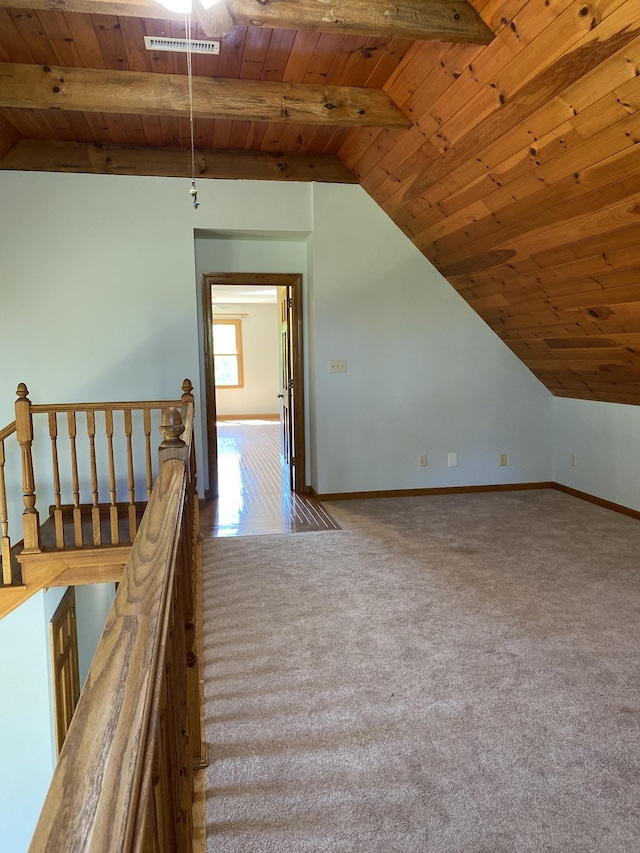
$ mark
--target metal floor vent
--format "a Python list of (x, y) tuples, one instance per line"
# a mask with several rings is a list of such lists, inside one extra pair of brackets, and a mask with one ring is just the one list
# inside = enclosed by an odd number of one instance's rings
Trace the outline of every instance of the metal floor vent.
[[(187, 39), (182, 39), (145, 36), (144, 39), (147, 50), (187, 53)], [(218, 55), (220, 50), (220, 41), (191, 40), (191, 53), (198, 54), (203, 54)]]

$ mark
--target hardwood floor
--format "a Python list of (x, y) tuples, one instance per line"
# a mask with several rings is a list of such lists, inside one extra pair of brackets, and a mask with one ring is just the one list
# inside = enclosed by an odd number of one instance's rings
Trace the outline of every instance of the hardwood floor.
[(288, 473), (281, 463), (280, 450), (280, 424), (276, 422), (243, 420), (218, 422), (218, 451), (219, 497), (201, 512), (201, 530), (203, 536), (233, 536), (275, 533), (293, 533), (340, 528), (319, 503), (308, 497), (292, 493), (289, 488)]

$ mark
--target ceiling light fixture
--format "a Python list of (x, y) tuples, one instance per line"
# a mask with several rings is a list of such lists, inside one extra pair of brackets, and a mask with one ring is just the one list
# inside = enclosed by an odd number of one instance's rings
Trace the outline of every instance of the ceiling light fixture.
[(190, 12), (185, 12), (185, 27), (187, 43), (187, 68), (189, 99), (189, 120), (190, 132), (191, 154), (191, 186), (189, 191), (194, 209), (197, 210), (199, 205), (195, 180), (195, 147), (194, 124), (193, 95), (193, 84), (191, 41), (191, 21)]
[(222, 38), (234, 32), (235, 28), (235, 22), (230, 14), (226, 3), (219, 0), (156, 0), (160, 5), (173, 12), (180, 14), (193, 14), (207, 38)]
[[(173, 12), (183, 14), (190, 14), (193, 10), (193, 4), (192, 0), (159, 0), (161, 6)], [(218, 0), (198, 0), (198, 1), (206, 11), (220, 1)]]
[[(184, 14), (185, 25), (187, 70), (189, 105), (189, 116), (191, 159), (191, 186), (189, 191), (194, 209), (197, 210), (199, 206), (196, 182), (195, 155), (192, 54), (193, 40), (191, 34), (191, 14), (193, 7), (192, 0), (157, 0), (163, 7), (173, 12)], [(229, 13), (225, 3), (221, 3), (220, 0), (199, 0), (200, 6), (195, 9), (195, 15), (207, 36), (223, 36), (233, 31), (235, 27), (234, 22)]]

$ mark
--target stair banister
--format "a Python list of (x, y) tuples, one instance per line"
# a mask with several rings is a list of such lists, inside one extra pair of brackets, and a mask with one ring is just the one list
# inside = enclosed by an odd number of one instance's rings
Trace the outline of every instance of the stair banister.
[(197, 505), (194, 476), (189, 477), (191, 436), (181, 432), (183, 413), (188, 424), (193, 425), (193, 403), (187, 401), (180, 410), (173, 407), (165, 420), (173, 435), (163, 434), (173, 455), (163, 461), (82, 694), (66, 738), (29, 852), (82, 850), (86, 853), (139, 853), (145, 851), (190, 853), (192, 846), (193, 769), (201, 752), (199, 723), (201, 703), (194, 645), (193, 561), (200, 536), (192, 514)]
[[(196, 486), (195, 447), (193, 440), (193, 384), (186, 378), (182, 384), (182, 398), (174, 400), (32, 404), (26, 384), (17, 386), (16, 420), (0, 430), (0, 619), (44, 587), (119, 580), (146, 501), (134, 499), (143, 481), (148, 500), (155, 480), (151, 437), (154, 418), (159, 418), (164, 408), (173, 407), (183, 421), (184, 437), (177, 447), (161, 452), (161, 458), (176, 458), (184, 462), (188, 485), (189, 517), (193, 519), (193, 528), (199, 531), (198, 502), (194, 498)], [(10, 535), (10, 514), (22, 494), (23, 541), (11, 544)], [(39, 468), (46, 454), (44, 437), (48, 426), (51, 460), (50, 477)], [(16, 462), (21, 469), (21, 486), (13, 482)], [(195, 561), (197, 539), (192, 533), (189, 541)], [(126, 491), (128, 501), (118, 501), (118, 490)], [(90, 503), (82, 503), (82, 493), (91, 495)]]
[(25, 508), (23, 514), (23, 532), (24, 546), (23, 553), (41, 553), (41, 548), (39, 514), (36, 508), (35, 481), (32, 455), (33, 433), (33, 424), (31, 408), (31, 402), (28, 397), (28, 387), (23, 383), (19, 383), (17, 390), (18, 399), (15, 404), (17, 439), (21, 449), (22, 467), (23, 498)]
[[(194, 567), (199, 557), (199, 526), (195, 471), (194, 467), (193, 418), (194, 407), (191, 382), (185, 378), (181, 408), (167, 407), (163, 408), (160, 429), (164, 439), (159, 448), (159, 460), (161, 465), (172, 458), (184, 462), (187, 477), (186, 508), (185, 517), (191, 529), (185, 529), (181, 538), (181, 546), (184, 550), (184, 559), (186, 564)], [(187, 671), (189, 700), (189, 729), (194, 766), (206, 766), (206, 755), (202, 751), (202, 736), (199, 701), (200, 692), (198, 660), (195, 651), (196, 645), (194, 603), (195, 605), (193, 570), (182, 573), (183, 595), (185, 603), (185, 636), (187, 651)]]

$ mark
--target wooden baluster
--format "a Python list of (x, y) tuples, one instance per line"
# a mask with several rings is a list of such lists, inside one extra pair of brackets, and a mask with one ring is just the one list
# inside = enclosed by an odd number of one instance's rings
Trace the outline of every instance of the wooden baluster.
[(156, 804), (156, 787), (159, 782), (159, 769), (157, 757), (157, 715), (152, 715), (149, 722), (150, 726), (150, 735), (147, 741), (139, 799), (139, 819), (135, 821), (132, 840), (130, 846), (126, 849), (140, 853), (160, 853), (162, 847), (159, 840), (158, 823)]
[(157, 821), (155, 801), (155, 791), (152, 790), (149, 802), (144, 804), (143, 808), (142, 823), (136, 826), (135, 831), (134, 845), (133, 849), (142, 853), (157, 853), (159, 848), (158, 844)]
[(64, 532), (64, 526), (61, 493), (58, 452), (57, 443), (58, 433), (57, 412), (49, 412), (48, 416), (49, 428), (49, 432), (52, 445), (52, 461), (53, 477), (54, 499), (54, 519), (56, 546), (59, 549), (63, 549), (65, 545)]
[[(170, 622), (166, 647), (165, 670), (167, 699), (165, 712), (166, 718), (168, 765), (170, 782), (171, 814), (176, 835), (177, 849), (182, 850), (181, 828), (179, 820), (181, 796), (179, 774), (182, 768), (179, 737), (177, 736), (176, 691), (175, 625), (175, 599), (170, 611)], [(175, 586), (171, 597), (175, 596)]]
[(159, 834), (165, 845), (165, 850), (170, 851), (178, 850), (175, 831), (171, 769), (171, 758), (167, 714), (167, 681), (169, 668), (165, 662), (163, 683), (161, 690), (158, 724), (157, 749), (158, 760), (159, 782), (156, 788), (156, 804), (159, 827)]
[(73, 513), (74, 539), (76, 547), (83, 547), (83, 539), (82, 518), (80, 504), (80, 490), (78, 473), (76, 439), (77, 435), (76, 411), (69, 411), (67, 414), (69, 441), (70, 439), (70, 449), (72, 473)]
[(199, 511), (199, 503), (197, 493), (195, 493), (194, 508), (194, 539), (193, 566), (194, 608), (195, 631), (194, 658), (192, 666), (193, 671), (190, 676), (190, 712), (192, 720), (191, 726), (196, 740), (193, 746), (192, 753), (194, 757), (194, 767), (205, 768), (208, 764), (208, 747), (207, 742), (203, 737), (204, 711), (204, 667), (203, 663), (204, 649), (202, 614), (203, 610), (202, 593), (202, 578), (203, 574), (202, 558), (202, 538), (200, 534)]
[(119, 525), (118, 514), (115, 470), (113, 441), (113, 414), (112, 410), (105, 410), (105, 428), (107, 440), (108, 457), (109, 479), (110, 505), (109, 511), (111, 544), (118, 545), (120, 540), (119, 535)]
[[(192, 646), (193, 658), (188, 660), (189, 691), (191, 730), (193, 739), (192, 746), (195, 767), (204, 768), (208, 765), (207, 743), (202, 738), (203, 680), (201, 661), (197, 656), (203, 654), (202, 625), (200, 621), (194, 628), (194, 642)], [(192, 437), (190, 463), (191, 474), (187, 492), (191, 502), (192, 519), (190, 565), (191, 577), (193, 618), (196, 622), (197, 614), (202, 613), (202, 537), (200, 533), (200, 523), (199, 502), (197, 490), (197, 468), (195, 448), (195, 442)]]
[(141, 853), (160, 853), (166, 849), (166, 845), (162, 836), (159, 816), (158, 811), (158, 787), (160, 780), (158, 753), (158, 735), (157, 731), (158, 727), (156, 724), (151, 775), (151, 790), (147, 807), (146, 824), (144, 835), (144, 846)]
[(196, 608), (195, 591), (195, 577), (196, 561), (199, 557), (194, 514), (196, 502), (190, 483), (185, 498), (185, 507), (179, 557), (179, 569), (183, 600), (187, 674), (187, 694), (188, 726), (192, 763), (194, 768), (203, 768), (207, 765), (206, 746), (202, 740), (201, 711), (202, 703), (200, 685), (200, 677), (197, 653), (195, 617)]
[(10, 554), (10, 541), (8, 529), (8, 512), (6, 494), (5, 473), (4, 469), (5, 465), (5, 451), (4, 440), (0, 440), (0, 553), (2, 572), (2, 581), (5, 586), (11, 585), (12, 581)]
[(146, 480), (147, 498), (150, 499), (153, 484), (152, 465), (151, 434), (151, 413), (150, 409), (144, 409), (143, 413), (144, 417), (145, 448), (146, 462)]
[(189, 739), (189, 727), (187, 703), (187, 685), (186, 674), (183, 593), (179, 579), (180, 557), (177, 556), (178, 563), (174, 583), (170, 633), (167, 645), (169, 663), (167, 669), (169, 696), (168, 708), (171, 738), (174, 810), (179, 850), (187, 852), (191, 850), (193, 835), (191, 817), (193, 783), (192, 776), (192, 763)]
[(188, 698), (188, 681), (186, 663), (185, 617), (182, 596), (176, 591), (176, 627), (174, 632), (175, 640), (175, 664), (174, 679), (176, 690), (176, 734), (179, 750), (178, 761), (180, 790), (180, 814), (182, 830), (183, 847), (185, 851), (192, 849), (193, 835), (192, 809), (193, 801), (193, 766)]
[(36, 506), (35, 481), (32, 456), (33, 426), (31, 408), (27, 386), (23, 383), (19, 383), (17, 390), (18, 399), (15, 404), (17, 439), (21, 447), (22, 467), (23, 499), (25, 508), (23, 514), (23, 530), (24, 546), (23, 553), (41, 553), (41, 546), (39, 516)]
[(89, 440), (90, 456), (91, 481), (92, 495), (92, 526), (93, 542), (94, 546), (99, 546), (102, 544), (99, 500), (98, 479), (95, 446), (95, 413), (92, 411), (87, 411), (87, 428)]
[(135, 501), (135, 487), (133, 457), (132, 442), (132, 414), (131, 410), (125, 410), (124, 414), (125, 432), (127, 444), (127, 465), (129, 502), (128, 509), (129, 533), (129, 540), (131, 544), (134, 541), (137, 528), (137, 523)]

